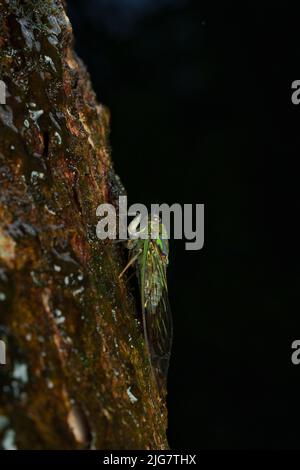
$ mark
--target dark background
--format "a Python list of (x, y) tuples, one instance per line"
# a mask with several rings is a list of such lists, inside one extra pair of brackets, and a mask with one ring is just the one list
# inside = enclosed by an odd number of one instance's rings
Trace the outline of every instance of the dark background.
[(110, 108), (112, 119), (111, 143), (115, 167), (127, 190), (130, 203), (205, 203), (205, 247), (199, 252), (185, 251), (183, 241), (171, 241), (169, 285), (175, 328), (175, 334), (169, 381), (169, 440), (171, 448), (300, 448), (300, 368), (291, 364), (291, 342), (300, 338), (300, 262), (299, 204), (300, 108), (291, 103), (291, 82), (300, 78), (299, 17), (294, 9), (258, 6), (246, 7), (207, 8), (202, 1), (174, 0), (68, 0), (70, 15), (75, 34), (77, 51), (88, 67), (99, 100)]

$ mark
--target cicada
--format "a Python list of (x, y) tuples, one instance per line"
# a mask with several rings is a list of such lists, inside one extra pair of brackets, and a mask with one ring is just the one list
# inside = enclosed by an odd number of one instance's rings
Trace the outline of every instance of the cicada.
[[(141, 216), (139, 213), (135, 218), (128, 226), (128, 231), (130, 238), (126, 243), (132, 257), (120, 275), (121, 277), (130, 265), (135, 265), (140, 290), (142, 314), (145, 342), (149, 355), (151, 367), (154, 376), (160, 391), (165, 391), (172, 343), (172, 319), (168, 296), (167, 277), (166, 273), (168, 264), (169, 249), (167, 233), (165, 228), (158, 216), (152, 215), (145, 224), (141, 223)], [(148, 234), (147, 238), (143, 239), (134, 235), (136, 228), (140, 223), (141, 229), (139, 235), (146, 229)]]

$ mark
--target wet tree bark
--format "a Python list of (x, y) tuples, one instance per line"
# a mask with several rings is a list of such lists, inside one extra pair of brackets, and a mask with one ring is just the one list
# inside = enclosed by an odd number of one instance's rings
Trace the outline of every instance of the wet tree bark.
[(122, 188), (113, 170), (108, 143), (109, 117), (107, 110), (97, 103), (87, 72), (73, 51), (71, 26), (65, 12), (65, 4), (59, 0), (0, 0), (0, 78), (6, 85), (6, 104), (0, 107), (0, 337), (7, 344), (6, 365), (0, 365), (1, 382), (0, 403), (0, 440), (2, 448), (35, 449), (163, 449), (167, 447), (165, 401), (159, 395), (151, 378), (138, 312), (139, 308), (124, 281), (117, 278), (127, 259), (119, 245), (96, 238), (96, 207), (103, 202), (115, 203)]

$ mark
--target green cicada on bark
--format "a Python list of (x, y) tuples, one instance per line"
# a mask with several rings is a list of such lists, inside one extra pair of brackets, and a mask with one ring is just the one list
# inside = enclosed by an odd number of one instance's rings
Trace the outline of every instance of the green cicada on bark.
[[(172, 343), (172, 319), (168, 296), (168, 292), (166, 270), (167, 271), (169, 250), (167, 233), (164, 226), (160, 221), (158, 216), (153, 216), (143, 223), (141, 221), (141, 216), (139, 215), (129, 224), (128, 231), (130, 238), (126, 245), (130, 251), (131, 257), (130, 261), (124, 269), (120, 276), (127, 270), (130, 265), (135, 265), (140, 290), (143, 325), (146, 346), (149, 354), (151, 368), (160, 391), (165, 392), (170, 355)], [(139, 238), (146, 230), (147, 238)], [(137, 236), (136, 229), (139, 224), (141, 228)]]

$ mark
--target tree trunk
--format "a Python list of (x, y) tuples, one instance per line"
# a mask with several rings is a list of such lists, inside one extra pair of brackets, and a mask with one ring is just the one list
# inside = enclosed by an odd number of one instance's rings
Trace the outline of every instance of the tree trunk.
[(96, 235), (96, 207), (103, 202), (115, 203), (123, 188), (113, 170), (108, 143), (109, 112), (96, 102), (87, 72), (73, 50), (72, 30), (62, 0), (1, 0), (0, 79), (6, 84), (6, 104), (0, 106), (0, 338), (6, 342), (6, 365), (1, 365), (0, 428), (3, 448), (34, 449), (166, 449), (166, 401), (160, 396), (151, 377), (139, 314), (139, 302), (134, 300), (124, 280), (117, 278), (127, 260), (123, 248), (110, 241), (100, 241)]

